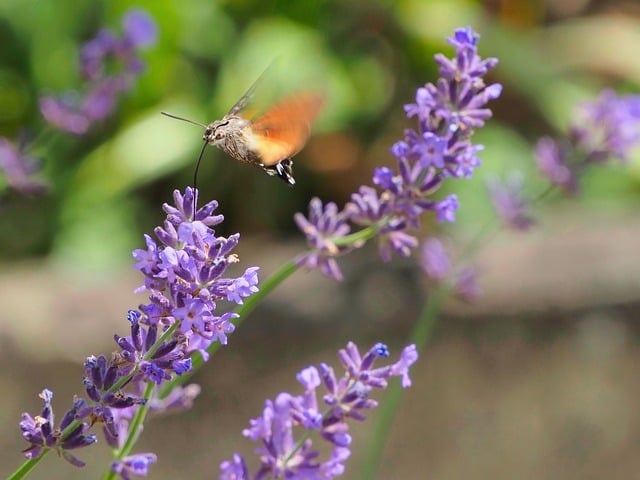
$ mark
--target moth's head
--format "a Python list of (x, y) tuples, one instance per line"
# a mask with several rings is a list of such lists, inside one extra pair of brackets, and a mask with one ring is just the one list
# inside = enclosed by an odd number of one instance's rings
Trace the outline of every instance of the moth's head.
[(206, 127), (203, 136), (203, 140), (212, 145), (218, 145), (224, 142), (228, 136), (237, 135), (250, 123), (247, 120), (240, 117), (226, 117), (222, 119), (214, 121)]

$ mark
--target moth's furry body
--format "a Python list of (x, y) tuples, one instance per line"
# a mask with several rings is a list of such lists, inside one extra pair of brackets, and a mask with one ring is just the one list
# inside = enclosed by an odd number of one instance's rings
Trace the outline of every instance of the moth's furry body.
[(235, 159), (244, 162), (255, 164), (261, 166), (259, 154), (255, 149), (255, 140), (250, 125), (250, 121), (238, 116), (225, 116), (223, 119), (215, 121), (208, 125), (203, 136), (203, 140), (212, 145), (217, 147)]
[[(209, 144), (217, 147), (236, 160), (258, 166), (270, 176), (277, 176), (290, 185), (295, 185), (293, 174), (293, 162), (289, 157), (279, 158), (277, 162), (273, 163), (260, 152), (266, 148), (265, 143), (253, 132), (252, 122), (237, 115), (226, 115), (223, 119), (215, 121), (208, 125), (203, 135), (203, 140)], [(268, 135), (270, 131), (266, 130), (264, 134)], [(297, 152), (291, 152), (291, 156)]]

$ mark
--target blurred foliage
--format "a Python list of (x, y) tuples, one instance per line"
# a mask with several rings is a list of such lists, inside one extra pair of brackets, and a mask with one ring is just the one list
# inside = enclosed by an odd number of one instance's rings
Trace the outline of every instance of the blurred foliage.
[[(221, 232), (264, 233), (276, 238), (294, 233), (293, 213), (304, 209), (312, 196), (344, 203), (360, 184), (369, 184), (373, 167), (390, 161), (388, 150), (407, 124), (401, 105), (412, 100), (417, 86), (437, 77), (432, 54), (453, 51), (444, 40), (457, 27), (471, 24), (481, 35), (480, 53), (501, 59), (494, 78), (504, 84), (503, 98), (493, 104), (495, 117), (478, 135), (477, 141), (485, 144), (484, 165), (471, 181), (452, 182), (448, 189), (458, 192), (462, 205), (457, 228), (475, 229), (492, 214), (487, 204), (483, 177), (521, 171), (533, 193), (543, 184), (534, 167), (530, 145), (540, 135), (562, 131), (576, 102), (593, 97), (607, 84), (622, 91), (637, 91), (640, 80), (640, 8), (635, 1), (508, 0), (485, 2), (466, 0), (350, 0), (272, 1), (150, 0), (137, 3), (157, 20), (161, 41), (145, 54), (148, 67), (133, 91), (120, 101), (116, 114), (80, 138), (47, 130), (38, 111), (38, 96), (45, 92), (57, 93), (79, 87), (78, 47), (104, 26), (118, 30), (122, 15), (133, 4), (121, 0), (93, 2), (2, 0), (0, 12), (0, 135), (12, 138), (23, 135), (44, 139), (35, 148), (52, 188), (47, 196), (27, 199), (6, 191), (0, 202), (0, 250), (3, 261), (49, 255), (88, 269), (101, 269), (127, 261), (129, 250), (141, 245), (141, 236), (161, 220), (160, 204), (169, 200), (172, 190), (191, 184), (194, 164), (202, 139), (198, 128), (160, 116), (162, 110), (203, 122), (221, 117), (268, 65), (273, 64), (258, 90), (257, 103), (261, 107), (288, 92), (303, 89), (324, 89), (330, 99), (312, 140), (296, 159), (297, 188), (290, 189), (256, 169), (238, 164), (213, 148), (208, 148), (198, 184), (205, 199), (217, 198), (226, 219)], [(638, 164), (597, 169), (585, 181), (584, 198), (614, 208), (638, 203), (640, 168)]]

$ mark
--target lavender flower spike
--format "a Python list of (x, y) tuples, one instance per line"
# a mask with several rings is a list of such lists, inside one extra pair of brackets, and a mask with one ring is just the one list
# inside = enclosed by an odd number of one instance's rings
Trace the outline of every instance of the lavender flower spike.
[(478, 154), (484, 147), (471, 141), (475, 129), (482, 127), (492, 114), (487, 104), (501, 95), (502, 86), (497, 83), (486, 85), (484, 76), (497, 65), (497, 58), (482, 59), (478, 53), (479, 36), (469, 26), (455, 31), (449, 42), (455, 49), (454, 58), (448, 58), (441, 54), (434, 56), (441, 76), (436, 83), (428, 83), (416, 91), (415, 102), (404, 106), (407, 117), (417, 119), (416, 128), (406, 130), (403, 138), (390, 147), (396, 162), (396, 169), (384, 165), (375, 169), (372, 180), (374, 186), (361, 186), (341, 212), (330, 203), (323, 211), (320, 201), (315, 199), (310, 203), (308, 220), (296, 213), (296, 222), (307, 238), (311, 251), (299, 259), (299, 264), (320, 269), (329, 277), (342, 278), (334, 257), (360, 245), (364, 242), (338, 248), (333, 242), (338, 235), (337, 225), (347, 233), (350, 223), (374, 230), (379, 244), (379, 253), (384, 262), (390, 260), (392, 251), (406, 258), (418, 245), (418, 241), (410, 232), (420, 229), (422, 217), (428, 213), (434, 214), (437, 222), (454, 222), (459, 203), (455, 193), (439, 199), (434, 196), (445, 181), (461, 178), (470, 178), (480, 163)]
[[(322, 363), (319, 368), (307, 367), (296, 376), (305, 392), (296, 396), (282, 392), (273, 401), (267, 400), (262, 415), (250, 421), (250, 428), (243, 430), (243, 435), (260, 444), (256, 452), (260, 455), (260, 467), (254, 476), (250, 476), (245, 460), (238, 454), (234, 454), (233, 460), (222, 462), (219, 480), (242, 480), (270, 478), (292, 478), (331, 479), (344, 474), (345, 462), (350, 455), (351, 436), (349, 432), (349, 420), (365, 420), (364, 411), (377, 407), (377, 402), (368, 397), (375, 388), (386, 388), (390, 377), (401, 376), (403, 388), (410, 386), (409, 368), (419, 358), (414, 344), (406, 347), (396, 363), (374, 368), (377, 358), (389, 356), (388, 348), (379, 342), (362, 356), (356, 345), (350, 342), (347, 347), (338, 353), (345, 370), (341, 377), (337, 378), (333, 369)], [(314, 447), (311, 437), (300, 443), (295, 440), (297, 430), (317, 433), (330, 447), (330, 453), (324, 461), (320, 459), (320, 451)], [(320, 387), (324, 391), (321, 402), (317, 399)]]
[[(212, 201), (199, 208), (194, 214), (194, 206), (197, 202), (197, 192), (188, 186), (184, 194), (176, 190), (174, 194), (175, 205), (163, 205), (167, 216), (163, 226), (155, 229), (159, 244), (149, 236), (145, 237), (146, 249), (134, 250), (133, 255), (137, 262), (135, 267), (143, 273), (145, 280), (144, 286), (138, 290), (148, 290), (150, 303), (141, 306), (132, 329), (132, 336), (127, 339), (116, 338), (123, 351), (122, 355), (127, 361), (140, 362), (144, 356), (147, 374), (158, 383), (175, 373), (179, 374), (190, 369), (188, 354), (196, 348), (208, 359), (205, 349), (213, 342), (227, 343), (227, 336), (235, 330), (231, 320), (238, 315), (227, 312), (221, 315), (217, 314), (218, 303), (225, 301), (241, 304), (243, 299), (258, 291), (258, 267), (249, 267), (238, 277), (224, 277), (227, 268), (239, 262), (238, 256), (232, 252), (239, 242), (239, 233), (226, 238), (216, 235), (212, 227), (223, 221), (223, 215), (213, 215), (218, 202)], [(156, 352), (151, 359), (143, 353), (152, 345), (161, 326), (167, 326), (178, 323), (178, 337)], [(135, 340), (139, 334), (145, 337), (152, 335), (154, 340)]]
[[(189, 408), (200, 391), (198, 385), (176, 386), (163, 398), (158, 398), (161, 389), (149, 389), (191, 370), (191, 353), (199, 351), (206, 362), (208, 358), (207, 349), (214, 341), (224, 345), (235, 328), (232, 321), (238, 315), (229, 311), (219, 312), (220, 306), (243, 303), (244, 299), (258, 291), (258, 267), (249, 267), (237, 277), (225, 275), (227, 268), (239, 262), (239, 256), (233, 252), (239, 241), (239, 234), (224, 237), (217, 235), (212, 227), (223, 221), (222, 215), (214, 215), (218, 202), (212, 201), (197, 209), (197, 191), (188, 187), (184, 192), (173, 191), (174, 205), (165, 204), (163, 208), (167, 215), (163, 226), (155, 228), (156, 240), (147, 235), (145, 239), (146, 248), (133, 251), (135, 266), (144, 276), (144, 285), (137, 290), (149, 292), (148, 302), (128, 311), (127, 318), (130, 325), (130, 336), (113, 336), (119, 349), (109, 357), (92, 355), (86, 358), (83, 384), (88, 401), (78, 397), (57, 427), (55, 423), (51, 403), (53, 395), (48, 389), (41, 393), (44, 404), (41, 414), (35, 417), (24, 412), (20, 426), (24, 438), (31, 445), (23, 452), (29, 460), (38, 457), (48, 450), (55, 450), (75, 466), (85, 465), (69, 451), (96, 443), (96, 436), (86, 432), (95, 425), (101, 425), (108, 445), (117, 450), (125, 446), (141, 432), (140, 426), (133, 432), (131, 421), (142, 404), (154, 413)], [(124, 480), (146, 475), (157, 456), (152, 453), (134, 453), (115, 461), (110, 469)]]
[(539, 170), (553, 185), (557, 185), (567, 193), (574, 194), (578, 189), (578, 176), (586, 168), (595, 163), (602, 163), (616, 158), (622, 161), (627, 161), (633, 150), (640, 147), (640, 95), (618, 95), (610, 90), (604, 90), (596, 100), (582, 104), (575, 112), (570, 124), (568, 140), (558, 141), (545, 136), (536, 144), (535, 155)]

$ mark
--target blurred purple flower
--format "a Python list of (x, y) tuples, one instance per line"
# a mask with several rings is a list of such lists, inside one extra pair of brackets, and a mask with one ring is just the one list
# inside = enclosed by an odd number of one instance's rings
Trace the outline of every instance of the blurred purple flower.
[(219, 480), (249, 480), (249, 475), (247, 467), (243, 457), (235, 452), (231, 461), (223, 461), (220, 465), (220, 471)]
[(451, 288), (453, 296), (461, 300), (469, 303), (475, 300), (481, 295), (481, 291), (477, 283), (475, 266), (469, 265), (454, 265), (449, 249), (442, 241), (434, 237), (429, 237), (422, 244), (421, 251), (420, 264), (429, 279), (433, 281), (436, 285), (445, 283)]
[[(307, 367), (296, 376), (304, 390), (303, 394), (296, 396), (286, 393), (279, 394), (273, 401), (267, 399), (262, 415), (250, 421), (250, 427), (243, 431), (243, 435), (260, 444), (256, 451), (260, 456), (260, 467), (254, 476), (250, 475), (243, 457), (235, 453), (232, 461), (221, 462), (219, 479), (226, 480), (285, 478), (331, 479), (344, 474), (344, 463), (350, 455), (351, 436), (349, 432), (349, 420), (361, 421), (366, 419), (364, 412), (377, 406), (377, 402), (369, 398), (373, 389), (387, 388), (389, 377), (401, 376), (403, 388), (410, 386), (409, 368), (419, 358), (415, 346), (411, 345), (405, 348), (397, 362), (386, 366), (373, 368), (377, 358), (390, 356), (386, 345), (378, 343), (362, 356), (356, 345), (350, 342), (345, 349), (340, 350), (339, 357), (345, 370), (341, 378), (337, 378), (333, 369), (324, 363), (319, 367)], [(321, 452), (314, 447), (313, 441), (308, 435), (315, 431), (330, 447), (328, 458), (321, 462)], [(295, 434), (297, 430), (306, 431), (306, 440), (298, 441)], [(319, 387), (324, 387), (321, 407), (317, 396)]]
[(452, 270), (451, 260), (442, 242), (438, 238), (432, 237), (425, 240), (422, 245), (422, 252), (420, 264), (428, 277), (438, 282), (440, 282), (446, 279)]
[(538, 167), (540, 171), (552, 184), (560, 187), (567, 193), (575, 193), (577, 186), (577, 178), (575, 173), (570, 168), (568, 164), (568, 148), (562, 148), (556, 141), (549, 137), (543, 137), (537, 141), (535, 149), (535, 155)]
[[(417, 90), (415, 102), (404, 106), (408, 118), (417, 117), (417, 130), (406, 129), (404, 138), (393, 145), (391, 151), (397, 161), (397, 169), (386, 166), (376, 168), (372, 180), (375, 188), (363, 185), (341, 212), (334, 205), (322, 214), (318, 213), (319, 200), (314, 199), (308, 219), (296, 213), (296, 221), (307, 237), (311, 250), (303, 257), (301, 263), (310, 268), (320, 268), (327, 275), (337, 279), (341, 278), (335, 257), (348, 251), (347, 247), (337, 248), (335, 241), (349, 231), (348, 222), (373, 230), (378, 242), (381, 259), (388, 261), (393, 251), (402, 256), (409, 256), (419, 243), (408, 231), (419, 229), (423, 215), (428, 212), (434, 214), (438, 222), (454, 222), (459, 203), (454, 193), (440, 200), (432, 198), (444, 181), (450, 178), (469, 178), (480, 164), (478, 153), (483, 147), (470, 141), (475, 129), (482, 126), (492, 113), (486, 106), (489, 101), (499, 97), (502, 89), (500, 84), (486, 85), (483, 77), (498, 64), (496, 58), (482, 59), (477, 52), (478, 35), (469, 27), (457, 30), (448, 42), (456, 48), (455, 58), (449, 59), (441, 54), (435, 56), (441, 76), (435, 84), (429, 83)], [(338, 224), (345, 230), (338, 233), (327, 228)], [(363, 244), (363, 240), (349, 248), (355, 248)], [(334, 218), (333, 222), (326, 221), (328, 216)]]
[(466, 265), (457, 271), (453, 280), (453, 296), (467, 303), (472, 303), (478, 299), (482, 295), (482, 291), (479, 286), (477, 280), (477, 271), (475, 267), (471, 265)]
[(147, 476), (150, 466), (157, 461), (157, 456), (152, 453), (140, 453), (132, 455), (126, 457), (121, 460), (113, 462), (111, 469), (113, 472), (118, 474), (122, 480), (129, 480), (134, 476)]
[[(85, 134), (94, 122), (108, 118), (115, 108), (119, 95), (131, 89), (145, 67), (140, 54), (141, 50), (151, 46), (157, 41), (157, 27), (151, 16), (142, 9), (136, 8), (128, 11), (123, 18), (123, 32), (120, 37), (107, 29), (101, 30), (95, 37), (84, 44), (80, 50), (80, 71), (85, 82), (84, 93), (72, 92), (59, 96), (45, 95), (40, 98), (40, 110), (45, 119), (55, 127), (76, 135)], [(106, 66), (116, 62), (115, 73), (107, 72)]]
[(0, 170), (4, 175), (7, 185), (16, 191), (25, 194), (41, 194), (45, 192), (47, 188), (44, 182), (34, 177), (39, 169), (39, 162), (29, 156), (7, 139), (0, 136)]
[(133, 45), (139, 47), (146, 47), (153, 46), (157, 40), (157, 25), (151, 17), (145, 10), (138, 8), (131, 8), (123, 18), (123, 28), (124, 38)]
[(579, 149), (587, 154), (586, 163), (604, 161), (612, 157), (626, 161), (631, 151), (640, 145), (640, 95), (634, 95), (618, 96), (613, 90), (604, 90), (595, 101), (583, 103), (576, 112), (571, 129), (571, 137)]
[(568, 140), (562, 142), (546, 137), (541, 138), (536, 145), (535, 154), (538, 166), (542, 174), (554, 185), (558, 186), (568, 193), (573, 194), (578, 190), (578, 175), (591, 164), (605, 162), (616, 158), (622, 161), (627, 161), (632, 151), (640, 147), (640, 95), (618, 95), (611, 90), (605, 90), (593, 101), (584, 103), (577, 108), (570, 123)]
[(41, 113), (47, 122), (60, 129), (76, 135), (81, 135), (87, 132), (91, 123), (88, 117), (82, 111), (81, 103), (82, 99), (75, 95), (68, 93), (58, 97), (47, 95), (40, 97), (40, 109)]
[(504, 225), (514, 230), (525, 231), (532, 227), (535, 223), (533, 219), (528, 212), (528, 202), (525, 201), (522, 195), (523, 178), (519, 176), (513, 176), (508, 179), (507, 183), (504, 184), (497, 179), (491, 179), (487, 182), (487, 186), (492, 204), (498, 216)]

